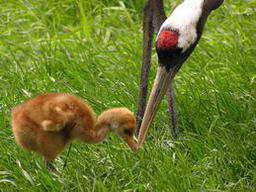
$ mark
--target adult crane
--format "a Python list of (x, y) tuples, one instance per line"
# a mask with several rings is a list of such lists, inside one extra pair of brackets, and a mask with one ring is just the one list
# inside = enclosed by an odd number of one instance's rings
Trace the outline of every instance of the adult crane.
[[(211, 12), (216, 9), (222, 4), (224, 0), (184, 0), (184, 2), (175, 8), (171, 15), (167, 18), (163, 9), (163, 0), (148, 0), (143, 13), (143, 59), (141, 71), (141, 84), (138, 105), (139, 106), (137, 114), (137, 127), (139, 127), (139, 134), (138, 141), (140, 146), (143, 144), (149, 127), (152, 121), (163, 96), (163, 95), (167, 93), (168, 103), (169, 107), (168, 108), (171, 115), (173, 132), (173, 136), (177, 138), (178, 131), (177, 127), (176, 114), (174, 108), (174, 97), (172, 83), (173, 79), (183, 64), (188, 58), (195, 48), (202, 35), (203, 29), (207, 19)], [(159, 65), (154, 83), (147, 105), (146, 106), (148, 72), (150, 68), (153, 32), (157, 33), (156, 42), (156, 50), (157, 52)]]

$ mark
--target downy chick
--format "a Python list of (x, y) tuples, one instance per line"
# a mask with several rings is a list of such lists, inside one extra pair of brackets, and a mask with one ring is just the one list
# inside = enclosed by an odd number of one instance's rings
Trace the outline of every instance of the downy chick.
[(16, 107), (12, 111), (12, 127), (16, 142), (21, 146), (26, 149), (37, 153), (43, 155), (47, 168), (54, 169), (52, 162), (71, 141), (78, 139), (87, 143), (95, 143), (100, 142), (106, 138), (108, 132), (114, 132), (123, 138), (132, 149), (137, 149), (137, 142), (134, 138), (135, 124), (135, 116), (126, 108), (115, 108), (104, 111), (99, 117), (98, 120), (93, 110), (87, 103), (76, 97), (66, 93), (59, 93), (49, 92), (37, 96)]

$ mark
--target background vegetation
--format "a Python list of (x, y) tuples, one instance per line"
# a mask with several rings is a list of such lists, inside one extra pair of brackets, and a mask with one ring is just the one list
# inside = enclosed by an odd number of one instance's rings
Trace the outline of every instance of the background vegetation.
[[(204, 34), (197, 48), (175, 79), (176, 103), (179, 120), (179, 126), (182, 132), (180, 140), (173, 142), (169, 133), (166, 100), (162, 103), (151, 129), (144, 149), (136, 153), (131, 152), (120, 139), (112, 134), (105, 143), (94, 145), (85, 145), (75, 142), (70, 152), (67, 168), (61, 169), (66, 157), (67, 149), (55, 163), (62, 174), (55, 175), (46, 169), (40, 156), (23, 150), (14, 143), (10, 122), (10, 109), (26, 99), (43, 92), (51, 91), (68, 92), (87, 100), (98, 114), (105, 109), (117, 106), (126, 106), (135, 112), (138, 93), (142, 45), (141, 16), (144, 0), (128, 0), (124, 1), (110, 0), (0, 0), (0, 152), (0, 191), (129, 191), (172, 191), (176, 192), (195, 191), (247, 191), (256, 191), (256, 50), (255, 42), (256, 36), (256, 2), (252, 0), (226, 0), (223, 6), (212, 14), (207, 23)], [(169, 13), (171, 9), (182, 1), (176, 0), (165, 0), (166, 11)], [(152, 83), (157, 65), (155, 50), (153, 56), (153, 64), (150, 77)]]

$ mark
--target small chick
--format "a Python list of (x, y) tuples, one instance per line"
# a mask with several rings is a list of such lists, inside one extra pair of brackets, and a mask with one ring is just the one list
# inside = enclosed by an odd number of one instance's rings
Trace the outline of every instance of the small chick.
[(12, 128), (16, 142), (25, 149), (33, 151), (44, 156), (47, 168), (54, 169), (52, 162), (69, 143), (76, 139), (89, 143), (94, 143), (99, 142), (105, 139), (108, 132), (114, 132), (123, 138), (132, 149), (137, 149), (137, 142), (134, 138), (135, 124), (135, 117), (127, 108), (115, 108), (104, 111), (97, 120), (94, 112), (90, 106), (87, 103), (76, 97), (66, 93), (55, 93), (52, 92), (43, 94), (37, 96), (16, 107), (12, 111)]

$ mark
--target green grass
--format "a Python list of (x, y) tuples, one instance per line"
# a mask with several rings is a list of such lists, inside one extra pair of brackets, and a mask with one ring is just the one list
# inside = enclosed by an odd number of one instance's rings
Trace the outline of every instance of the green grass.
[[(135, 112), (139, 83), (142, 41), (141, 26), (141, 11), (145, 1), (139, 0), (116, 1), (112, 0), (77, 1), (67, 0), (62, 1), (2, 0), (0, 4), (0, 153), (0, 191), (82, 191), (171, 191), (176, 192), (195, 191), (234, 192), (239, 191), (252, 192), (256, 191), (256, 51), (255, 41), (256, 15), (255, 9), (256, 5), (254, 0), (236, 1), (226, 0), (224, 5), (210, 16), (203, 36), (195, 51), (175, 78), (176, 103), (182, 140), (172, 142), (168, 129), (167, 102), (163, 100), (151, 129), (144, 149), (133, 154), (118, 137), (111, 135), (106, 142), (95, 145), (86, 145), (76, 142), (72, 145), (66, 169), (62, 169), (67, 153), (66, 149), (55, 163), (60, 170), (61, 175), (54, 175), (45, 168), (41, 157), (18, 147), (14, 141), (10, 123), (10, 109), (26, 99), (39, 93), (50, 91), (68, 92), (87, 100), (98, 114), (103, 110), (117, 106), (125, 106)], [(157, 58), (154, 50), (153, 57), (153, 64), (150, 76), (151, 84), (154, 78), (157, 65)], [(165, 0), (167, 12), (181, 1)], [(168, 140), (174, 147), (167, 147), (163, 140)]]

